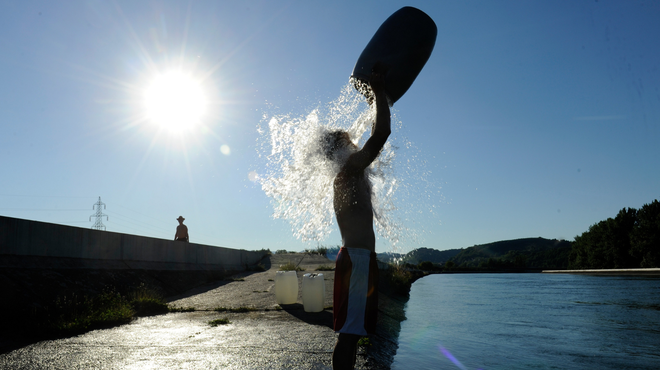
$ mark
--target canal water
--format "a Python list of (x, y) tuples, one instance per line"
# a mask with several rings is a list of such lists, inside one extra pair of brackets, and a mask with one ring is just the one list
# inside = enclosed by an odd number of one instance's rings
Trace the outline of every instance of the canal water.
[(391, 369), (484, 369), (660, 369), (660, 278), (569, 275), (565, 274), (443, 274), (426, 276), (413, 284), (406, 308), (406, 321), (402, 322), (398, 350)]

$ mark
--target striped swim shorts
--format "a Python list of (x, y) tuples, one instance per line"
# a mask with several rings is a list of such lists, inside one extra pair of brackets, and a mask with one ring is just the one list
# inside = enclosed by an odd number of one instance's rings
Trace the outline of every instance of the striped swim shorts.
[(335, 273), (333, 311), (335, 332), (362, 336), (374, 333), (376, 328), (378, 305), (378, 267), (376, 259), (376, 254), (366, 249), (342, 247), (337, 255)]

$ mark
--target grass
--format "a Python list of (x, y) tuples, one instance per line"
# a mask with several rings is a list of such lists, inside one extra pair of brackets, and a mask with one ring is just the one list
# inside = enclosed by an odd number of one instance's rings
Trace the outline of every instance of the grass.
[(257, 311), (257, 309), (252, 307), (247, 307), (243, 306), (243, 307), (232, 308), (222, 307), (215, 308), (214, 311), (221, 312), (240, 313), (244, 313), (248, 312)]
[(289, 262), (283, 265), (280, 265), (280, 271), (304, 271), (306, 270), (296, 265), (291, 262)]
[(330, 265), (321, 265), (316, 268), (316, 271), (334, 271), (335, 267), (336, 266)]
[(61, 333), (74, 333), (96, 328), (112, 326), (130, 322), (135, 314), (133, 307), (127, 298), (122, 296), (113, 289), (107, 289), (95, 297), (73, 295), (58, 297), (52, 306), (47, 308), (44, 326), (49, 330)]
[(208, 322), (209, 325), (213, 327), (217, 327), (216, 326), (229, 324), (231, 323), (228, 318), (223, 318), (219, 319), (216, 319)]
[(360, 347), (370, 347), (373, 345), (368, 337), (363, 337), (361, 338), (360, 338), (357, 344)]
[(169, 312), (175, 310), (170, 308), (159, 293), (143, 284), (125, 294), (121, 294), (113, 287), (106, 287), (101, 293), (94, 295), (80, 295), (75, 293), (59, 296), (51, 304), (39, 311), (34, 313), (33, 320), (30, 326), (55, 335), (70, 335), (98, 328), (105, 328), (128, 323), (135, 317), (155, 315)]
[(197, 310), (193, 307), (174, 307), (170, 306), (169, 308), (169, 312), (194, 312)]
[(150, 316), (169, 312), (169, 308), (160, 294), (149, 288), (144, 283), (129, 294), (130, 299), (130, 303), (135, 312), (135, 316)]
[(231, 278), (226, 278), (223, 280), (230, 281), (245, 281), (245, 279), (243, 278), (233, 278), (229, 277)]

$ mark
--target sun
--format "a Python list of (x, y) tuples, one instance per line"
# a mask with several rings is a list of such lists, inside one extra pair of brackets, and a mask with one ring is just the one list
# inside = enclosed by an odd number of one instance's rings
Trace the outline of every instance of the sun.
[(191, 76), (179, 71), (171, 71), (156, 76), (145, 91), (144, 95), (147, 119), (161, 128), (173, 133), (189, 130), (200, 123), (205, 113), (207, 101), (201, 84)]

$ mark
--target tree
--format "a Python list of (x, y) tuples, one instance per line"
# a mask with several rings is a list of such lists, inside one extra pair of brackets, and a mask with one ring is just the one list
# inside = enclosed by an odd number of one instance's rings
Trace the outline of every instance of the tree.
[(631, 235), (631, 247), (630, 251), (631, 255), (641, 260), (639, 266), (647, 268), (660, 267), (660, 203), (655, 199), (652, 203), (644, 205), (638, 212), (636, 226)]
[(581, 235), (576, 237), (569, 255), (569, 269), (626, 268), (653, 267), (660, 267), (660, 203), (656, 200), (650, 204), (644, 205), (639, 211), (632, 208), (623, 208), (614, 219), (610, 218), (590, 226), (589, 230)]
[(429, 261), (424, 261), (420, 263), (419, 263), (418, 267), (420, 270), (427, 271), (431, 271), (435, 269), (433, 263)]
[(612, 259), (613, 268), (626, 268), (639, 266), (639, 260), (634, 259), (630, 252), (631, 250), (631, 235), (638, 219), (638, 211), (632, 208), (623, 208), (610, 225), (611, 230), (609, 230), (610, 244), (608, 249)]

